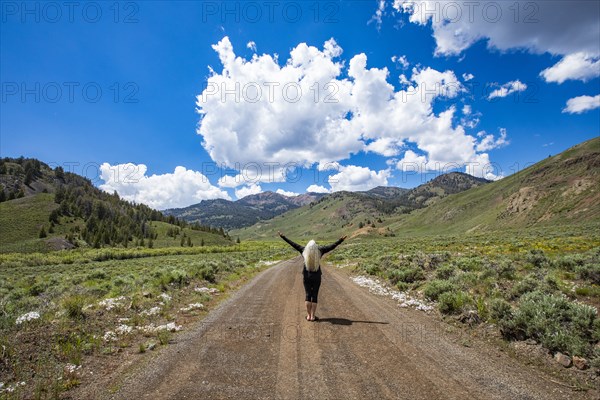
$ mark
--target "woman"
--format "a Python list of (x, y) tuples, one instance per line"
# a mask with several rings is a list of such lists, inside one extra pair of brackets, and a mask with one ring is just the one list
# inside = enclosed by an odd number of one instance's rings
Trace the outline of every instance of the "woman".
[(281, 232), (277, 232), (279, 236), (294, 248), (301, 253), (304, 259), (303, 278), (303, 282), (306, 294), (305, 301), (307, 312), (306, 321), (314, 321), (318, 319), (315, 315), (317, 304), (318, 291), (321, 283), (321, 277), (320, 260), (323, 255), (334, 249), (348, 237), (344, 236), (334, 243), (326, 246), (318, 246), (314, 240), (310, 240), (306, 246), (302, 246), (285, 237)]

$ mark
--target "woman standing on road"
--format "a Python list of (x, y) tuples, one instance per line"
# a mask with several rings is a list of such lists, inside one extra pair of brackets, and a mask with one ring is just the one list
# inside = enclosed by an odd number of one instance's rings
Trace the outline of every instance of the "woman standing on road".
[(317, 304), (318, 291), (321, 283), (321, 276), (322, 272), (320, 268), (320, 260), (322, 256), (334, 249), (348, 237), (344, 236), (334, 243), (326, 246), (318, 246), (314, 240), (310, 240), (306, 246), (302, 246), (292, 241), (286, 237), (279, 231), (278, 235), (295, 249), (301, 253), (304, 259), (303, 278), (303, 282), (306, 294), (305, 301), (307, 312), (306, 320), (310, 321), (314, 321), (318, 319), (315, 315)]

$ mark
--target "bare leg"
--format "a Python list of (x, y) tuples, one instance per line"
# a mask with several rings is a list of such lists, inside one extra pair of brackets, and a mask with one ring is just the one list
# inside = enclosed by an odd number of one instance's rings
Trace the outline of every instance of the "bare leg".
[(306, 311), (307, 309), (307, 315), (306, 319), (309, 320), (312, 318), (311, 313), (312, 306), (311, 308), (312, 303), (308, 301), (305, 301)]
[(315, 314), (317, 307), (317, 303), (310, 303), (311, 305), (310, 319), (313, 320), (315, 320)]

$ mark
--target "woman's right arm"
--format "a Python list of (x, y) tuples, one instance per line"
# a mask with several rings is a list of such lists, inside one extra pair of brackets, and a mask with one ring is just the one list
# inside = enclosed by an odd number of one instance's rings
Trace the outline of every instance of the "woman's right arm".
[(301, 253), (304, 251), (304, 246), (302, 246), (294, 242), (286, 237), (280, 232), (278, 232), (278, 235), (285, 241), (289, 244), (295, 249)]

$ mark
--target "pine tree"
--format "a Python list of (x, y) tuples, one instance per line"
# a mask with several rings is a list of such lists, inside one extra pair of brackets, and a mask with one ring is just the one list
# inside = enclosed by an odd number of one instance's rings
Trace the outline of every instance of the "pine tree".
[(239, 244), (240, 244), (240, 240), (239, 235), (236, 240), (236, 243)]
[(182, 248), (184, 245), (184, 238), (185, 237), (181, 236), (180, 245)]
[(188, 236), (187, 239), (187, 244), (189, 247), (193, 247), (191, 240), (191, 237)]
[(0, 188), (0, 202), (3, 202), (7, 200), (6, 195), (5, 191), (4, 193), (4, 189), (1, 185)]
[(39, 232), (39, 238), (46, 238), (47, 236), (46, 230), (45, 230), (44, 226), (42, 226)]
[(56, 167), (54, 172), (57, 179), (59, 179), (63, 180), (64, 178), (64, 170), (62, 167), (58, 166), (59, 167)]
[(199, 245), (204, 246), (205, 244), (205, 242), (203, 238), (201, 240), (201, 244)]
[(153, 240), (151, 237), (148, 242), (148, 248), (153, 248)]

